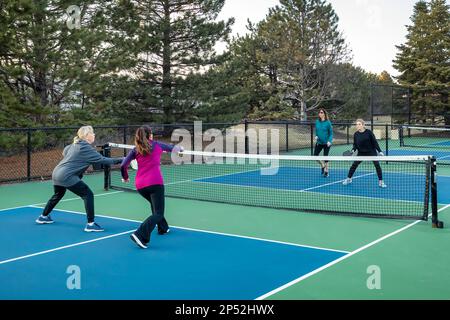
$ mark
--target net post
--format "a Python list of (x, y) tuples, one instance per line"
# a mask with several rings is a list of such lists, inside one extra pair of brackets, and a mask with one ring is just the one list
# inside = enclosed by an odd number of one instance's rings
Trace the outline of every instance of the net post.
[[(110, 187), (111, 175), (111, 166), (109, 165), (105, 165), (104, 168), (104, 190), (107, 191), (108, 191)], [(103, 148), (103, 152), (104, 156), (110, 158), (111, 156), (111, 148), (108, 144), (104, 144), (102, 148)]]
[(439, 229), (443, 228), (443, 222), (438, 220), (437, 198), (437, 185), (435, 177), (437, 169), (436, 162), (436, 158), (432, 156), (431, 161), (431, 198), (432, 220), (432, 227), (435, 228), (439, 228)]
[(314, 155), (314, 125), (311, 121), (310, 126), (310, 141), (311, 151), (311, 155)]

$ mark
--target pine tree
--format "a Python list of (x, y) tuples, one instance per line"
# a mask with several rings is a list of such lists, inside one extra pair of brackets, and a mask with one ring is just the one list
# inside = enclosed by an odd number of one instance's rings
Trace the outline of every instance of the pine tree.
[[(314, 110), (325, 100), (329, 93), (325, 91), (328, 87), (331, 67), (335, 64), (346, 60), (349, 52), (342, 36), (338, 29), (338, 18), (331, 5), (322, 0), (280, 0), (281, 5), (271, 9), (265, 19), (254, 26), (250, 24), (251, 40), (255, 45), (255, 52), (249, 52), (249, 61), (253, 60), (260, 77), (264, 78), (264, 87), (269, 97), (256, 107), (276, 114), (285, 116), (285, 112), (292, 112), (291, 117), (295, 116), (293, 110), (297, 113), (302, 120), (306, 120), (308, 111)], [(256, 110), (252, 114), (262, 114)], [(273, 109), (277, 105), (282, 109)]]
[(429, 20), (431, 25), (429, 54), (428, 58), (428, 62), (432, 65), (429, 69), (426, 79), (426, 85), (430, 90), (432, 95), (430, 104), (433, 115), (444, 115), (445, 124), (450, 125), (450, 105), (448, 100), (450, 89), (450, 5), (444, 0), (432, 0), (430, 3), (430, 13)]
[(138, 41), (141, 45), (138, 52), (139, 61), (137, 67), (133, 71), (141, 81), (146, 88), (143, 99), (144, 107), (150, 110), (159, 110), (163, 112), (165, 122), (171, 122), (184, 117), (182, 110), (190, 102), (175, 99), (174, 93), (184, 89), (180, 88), (184, 83), (183, 78), (194, 72), (204, 71), (216, 63), (216, 57), (214, 49), (216, 42), (227, 37), (231, 31), (230, 27), (234, 20), (230, 18), (227, 22), (221, 21), (215, 21), (223, 6), (225, 0), (163, 0), (159, 1), (143, 0), (130, 1), (133, 5), (136, 18), (140, 24), (138, 33)]
[(366, 72), (361, 67), (356, 67), (349, 63), (335, 64), (330, 71), (330, 80), (326, 91), (330, 93), (326, 100), (321, 104), (329, 111), (331, 118), (353, 122), (357, 118), (369, 119), (370, 113), (371, 84), (378, 82), (377, 75)]
[(117, 6), (109, 0), (83, 1), (61, 0), (6, 0), (1, 2), (0, 35), (0, 79), (11, 96), (23, 106), (22, 115), (31, 119), (33, 124), (58, 124), (69, 110), (84, 109), (90, 103), (90, 97), (98, 93), (101, 88), (101, 76), (116, 71), (123, 65), (130, 63), (125, 39), (127, 30), (113, 28), (115, 20), (110, 18)]
[[(446, 4), (444, 0), (432, 0), (428, 3), (422, 0), (416, 3), (411, 19), (412, 25), (407, 27), (406, 43), (396, 47), (399, 51), (394, 61), (394, 67), (401, 73), (398, 79), (402, 85), (410, 86), (414, 89), (413, 102), (413, 114), (419, 115), (417, 120), (423, 123), (429, 122), (434, 123), (438, 114), (443, 114), (449, 108), (448, 101), (448, 94), (450, 87), (450, 62), (448, 58), (450, 51), (450, 6)], [(450, 124), (450, 117), (445, 118), (446, 124)]]

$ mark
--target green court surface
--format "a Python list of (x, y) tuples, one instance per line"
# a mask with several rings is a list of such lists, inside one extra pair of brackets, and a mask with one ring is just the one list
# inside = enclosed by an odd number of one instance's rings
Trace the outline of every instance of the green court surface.
[[(440, 205), (439, 219), (445, 223), (444, 229), (433, 229), (430, 221), (420, 221), (342, 216), (217, 203), (201, 201), (171, 198), (166, 197), (166, 218), (171, 226), (180, 227), (297, 244), (346, 251), (350, 253), (343, 257), (281, 287), (275, 289), (260, 298), (265, 299), (300, 300), (308, 299), (362, 299), (366, 300), (391, 299), (450, 299), (450, 273), (448, 269), (450, 262), (450, 251), (448, 247), (450, 240), (450, 209)], [(135, 192), (103, 191), (103, 174), (85, 176), (84, 181), (94, 190), (96, 214), (142, 221), (151, 213), (146, 201)], [(51, 195), (53, 190), (51, 181), (0, 185), (0, 210), (10, 208), (29, 205), (43, 207)], [(84, 212), (83, 201), (69, 191), (56, 209)], [(278, 259), (275, 255), (266, 259)], [(370, 285), (376, 281), (376, 286)]]

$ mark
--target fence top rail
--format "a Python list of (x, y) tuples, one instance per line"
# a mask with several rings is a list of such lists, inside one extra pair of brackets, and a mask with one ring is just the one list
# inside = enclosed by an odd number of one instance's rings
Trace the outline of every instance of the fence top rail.
[[(316, 119), (305, 121), (288, 120), (284, 121), (253, 121), (247, 120), (240, 122), (232, 122), (228, 123), (220, 122), (214, 123), (202, 122), (202, 126), (232, 126), (249, 124), (270, 125), (298, 125), (311, 126), (315, 124)], [(56, 126), (54, 127), (35, 127), (13, 128), (0, 128), (0, 132), (23, 132), (40, 131), (63, 130), (76, 130), (80, 128), (80, 126)], [(146, 124), (152, 127), (160, 128), (183, 127), (191, 127), (196, 124), (192, 122), (190, 123), (178, 123), (164, 124), (150, 123)], [(124, 129), (137, 128), (145, 124), (140, 124), (142, 125), (93, 125), (93, 129)], [(399, 128), (405, 126), (405, 124), (377, 123), (373, 123), (367, 120), (366, 125), (369, 126), (381, 127), (390, 126)], [(331, 121), (333, 125), (342, 126), (355, 126), (355, 121)], [(450, 126), (433, 126), (421, 125), (421, 127), (427, 127), (450, 128)]]
[[(91, 125), (95, 129), (118, 129), (137, 128), (141, 126), (146, 125), (153, 127), (168, 127), (181, 126), (179, 127), (193, 126), (194, 122), (189, 123), (183, 123), (161, 124), (152, 123), (144, 124), (122, 125)], [(0, 127), (0, 131), (34, 131), (55, 130), (78, 129), (82, 126), (57, 126), (53, 127), (30, 127), (14, 128), (10, 128)], [(204, 122), (203, 125), (236, 125), (243, 124), (243, 122), (227, 123), (208, 123)]]
[(440, 126), (426, 125), (418, 124), (416, 125), (413, 124), (409, 125), (401, 125), (402, 129), (421, 130), (421, 129), (426, 130), (442, 130), (446, 131), (450, 130), (450, 126)]

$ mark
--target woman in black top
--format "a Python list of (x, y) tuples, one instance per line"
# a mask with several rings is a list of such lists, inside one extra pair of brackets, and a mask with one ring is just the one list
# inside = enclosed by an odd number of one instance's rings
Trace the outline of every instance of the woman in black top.
[[(354, 141), (352, 151), (352, 153), (358, 151), (358, 156), (371, 156), (384, 155), (381, 150), (377, 141), (372, 131), (365, 128), (365, 122), (361, 119), (356, 119), (356, 126), (357, 130), (354, 135)], [(361, 161), (354, 161), (349, 171), (348, 176), (344, 181), (343, 184), (346, 185), (352, 182), (352, 177), (355, 172)], [(383, 181), (382, 174), (382, 170), (380, 165), (378, 161), (373, 161), (375, 167), (379, 182), (380, 187), (384, 188), (387, 186)]]

